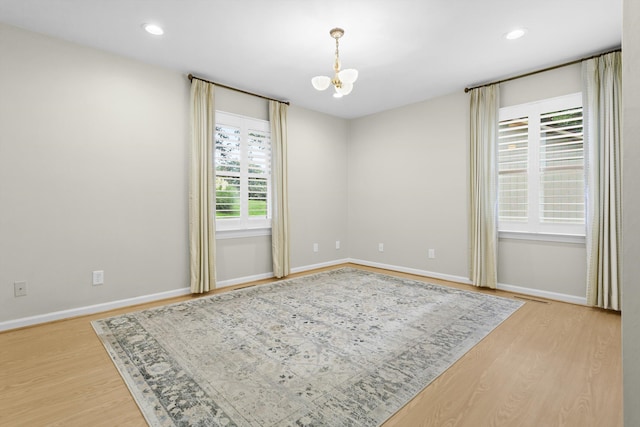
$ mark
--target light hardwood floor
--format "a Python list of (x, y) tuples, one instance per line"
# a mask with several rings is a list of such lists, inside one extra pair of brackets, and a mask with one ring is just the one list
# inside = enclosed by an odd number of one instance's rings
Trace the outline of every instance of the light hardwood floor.
[[(383, 427), (418, 426), (533, 426), (622, 427), (621, 316), (611, 312), (552, 301), (528, 302), (385, 423)], [(113, 311), (0, 333), (0, 426), (142, 426), (146, 424), (127, 388), (90, 325), (90, 320), (192, 298), (187, 296)], [(513, 298), (518, 296), (511, 293), (485, 290), (407, 274), (384, 271), (385, 273)], [(374, 271), (379, 269), (355, 266)]]

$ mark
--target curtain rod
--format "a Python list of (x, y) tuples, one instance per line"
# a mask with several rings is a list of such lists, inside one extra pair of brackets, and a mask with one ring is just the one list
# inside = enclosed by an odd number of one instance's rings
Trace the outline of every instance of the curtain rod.
[(466, 93), (474, 89), (475, 89), (495, 84), (498, 84), (514, 80), (533, 75), (544, 72), (553, 70), (578, 63), (611, 53), (621, 51), (620, 47), (601, 53), (587, 57), (560, 64), (542, 69), (511, 77), (500, 80), (471, 87), (464, 88), (464, 92)]
[(258, 97), (263, 99), (275, 101), (288, 105), (291, 104), (287, 101), (283, 101), (258, 94), (250, 92), (229, 86), (221, 84), (208, 80), (195, 76), (191, 74), (188, 74), (188, 78), (191, 82), (194, 79), (200, 80), (209, 83), (213, 84), (217, 86), (231, 90), (250, 95)]

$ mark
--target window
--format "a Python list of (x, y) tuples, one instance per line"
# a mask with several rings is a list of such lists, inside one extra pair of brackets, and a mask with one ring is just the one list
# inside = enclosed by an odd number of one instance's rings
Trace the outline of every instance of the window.
[(269, 122), (252, 118), (216, 111), (215, 146), (216, 227), (219, 230), (238, 230), (270, 228), (271, 208), (270, 204), (271, 188), (271, 150)]
[(501, 108), (500, 115), (498, 149), (498, 214), (500, 231), (507, 231), (548, 234), (584, 235), (585, 211), (584, 157), (583, 140), (582, 94), (578, 93), (543, 101)]

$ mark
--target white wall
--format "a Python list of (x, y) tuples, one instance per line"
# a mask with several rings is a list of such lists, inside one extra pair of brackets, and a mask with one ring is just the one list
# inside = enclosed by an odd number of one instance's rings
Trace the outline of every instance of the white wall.
[[(0, 321), (188, 287), (187, 196), (188, 80), (179, 74), (106, 53), (60, 41), (0, 24), (0, 213)], [(28, 296), (17, 298), (13, 294), (13, 282), (27, 280)], [(105, 270), (105, 285), (91, 286), (92, 270)]]
[(540, 73), (506, 82), (500, 84), (500, 106), (505, 107), (574, 93), (581, 92), (581, 64), (573, 64), (549, 71)]
[[(350, 257), (354, 259), (459, 277), (464, 280), (468, 277), (467, 181), (468, 97), (461, 91), (450, 95), (350, 121), (348, 163), (348, 185)], [(427, 255), (430, 248), (435, 250), (435, 259), (429, 259)], [(384, 243), (384, 253), (378, 250), (378, 243)]]
[[(351, 239), (347, 232), (347, 121), (291, 105), (288, 112), (289, 203), (291, 244), (290, 250), (292, 270), (307, 266), (322, 265), (333, 261), (345, 259), (350, 250)], [(318, 252), (313, 252), (313, 243), (318, 243)], [(336, 249), (335, 241), (340, 241), (340, 249)]]
[(640, 353), (640, 194), (636, 183), (640, 182), (640, 34), (640, 0), (624, 0), (623, 42), (623, 154), (623, 262), (622, 293), (623, 297), (622, 316), (623, 378), (624, 388), (624, 424), (629, 427), (640, 425), (640, 365), (637, 358)]

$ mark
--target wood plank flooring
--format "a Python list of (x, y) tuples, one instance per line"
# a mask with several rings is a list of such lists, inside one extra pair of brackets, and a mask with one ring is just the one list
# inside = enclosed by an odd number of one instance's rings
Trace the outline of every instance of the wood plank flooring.
[[(527, 301), (525, 305), (385, 423), (383, 427), (458, 426), (532, 426), (618, 427), (623, 425), (622, 412), (621, 323), (617, 313), (552, 301), (542, 302)], [(0, 333), (0, 426), (146, 426), (145, 421), (126, 386), (90, 325), (90, 320), (192, 298), (186, 296), (164, 301)], [(468, 286), (365, 267), (355, 267), (513, 298), (514, 294), (499, 291), (481, 290)]]

